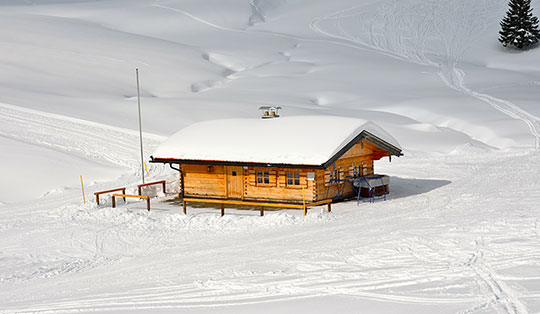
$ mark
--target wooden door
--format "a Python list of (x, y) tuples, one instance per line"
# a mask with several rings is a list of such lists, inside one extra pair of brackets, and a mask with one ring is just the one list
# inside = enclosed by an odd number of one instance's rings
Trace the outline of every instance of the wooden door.
[(228, 166), (226, 167), (227, 177), (227, 197), (234, 199), (242, 199), (243, 197), (244, 184), (243, 175), (243, 167), (238, 167)]

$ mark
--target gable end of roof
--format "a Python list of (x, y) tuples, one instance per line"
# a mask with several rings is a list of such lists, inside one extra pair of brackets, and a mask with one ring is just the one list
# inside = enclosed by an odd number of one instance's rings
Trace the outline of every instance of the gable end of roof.
[(364, 130), (355, 137), (346, 145), (341, 149), (333, 156), (329, 160), (322, 164), (322, 167), (325, 169), (329, 167), (355, 145), (362, 140), (366, 140), (390, 153), (389, 154), (399, 157), (403, 155), (402, 150), (378, 137), (368, 131)]

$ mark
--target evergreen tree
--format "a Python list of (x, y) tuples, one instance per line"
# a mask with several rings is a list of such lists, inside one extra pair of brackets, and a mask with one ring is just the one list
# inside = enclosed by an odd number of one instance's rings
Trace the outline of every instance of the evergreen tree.
[(538, 42), (540, 38), (540, 31), (538, 28), (539, 21), (537, 17), (532, 15), (532, 9), (530, 6), (531, 0), (510, 0), (509, 5), (509, 9), (506, 15), (500, 24), (501, 28), (499, 40), (503, 45), (505, 47), (510, 45), (520, 49)]

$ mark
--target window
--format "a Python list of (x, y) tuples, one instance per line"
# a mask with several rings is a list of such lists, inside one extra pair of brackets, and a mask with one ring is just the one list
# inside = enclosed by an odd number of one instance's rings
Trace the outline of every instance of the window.
[(236, 171), (232, 171), (232, 176), (237, 176), (237, 172)]
[(300, 173), (296, 172), (288, 172), (287, 175), (287, 185), (290, 186), (299, 186), (300, 184)]
[(364, 176), (369, 175), (372, 169), (373, 168), (366, 167), (368, 166), (364, 163), (363, 162), (360, 168), (359, 166), (360, 172), (358, 173), (362, 176)]
[(332, 170), (327, 170), (325, 173), (325, 186), (329, 186), (333, 184), (340, 183), (341, 178), (343, 173), (340, 168), (335, 168)]
[(355, 166), (353, 169), (353, 176), (357, 177), (366, 175), (365, 174), (365, 168), (362, 166)]
[(333, 169), (335, 170), (331, 171), (330, 175), (330, 179), (332, 180), (339, 181), (340, 179), (339, 173), (340, 175), (340, 173), (338, 169)]
[(365, 163), (361, 163), (363, 164), (359, 166), (354, 166), (352, 169), (352, 175), (355, 177), (360, 177), (368, 175), (372, 169), (372, 168), (367, 167)]
[(269, 171), (257, 171), (257, 184), (259, 185), (263, 185), (263, 184), (267, 185), (270, 184), (270, 175)]

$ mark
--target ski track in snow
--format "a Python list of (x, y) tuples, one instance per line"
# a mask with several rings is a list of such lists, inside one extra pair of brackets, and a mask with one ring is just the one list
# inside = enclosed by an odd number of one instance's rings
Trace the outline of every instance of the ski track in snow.
[[(59, 115), (47, 113), (6, 104), (0, 104), (0, 135), (12, 139), (66, 153), (99, 163), (110, 163), (135, 170), (140, 169), (140, 162), (137, 158), (139, 149), (139, 136), (137, 132)], [(166, 138), (160, 136), (144, 133), (144, 146), (151, 150)]]
[[(333, 224), (324, 217), (314, 221), (314, 227), (293, 225), (294, 231), (282, 233), (278, 226), (274, 234), (253, 240), (245, 239), (245, 235), (219, 242), (221, 237), (209, 238), (219, 243), (214, 247), (189, 247), (189, 224), (196, 226), (215, 224), (225, 229), (234, 227), (226, 219), (210, 218), (218, 215), (166, 216), (150, 216), (124, 208), (120, 209), (68, 206), (42, 216), (32, 218), (44, 225), (64, 231), (67, 224), (73, 228), (68, 240), (71, 250), (88, 253), (89, 257), (76, 259), (64, 252), (64, 263), (29, 274), (3, 279), (17, 284), (42, 278), (57, 279), (80, 272), (103, 266), (101, 272), (121, 259), (143, 278), (150, 278), (146, 287), (120, 285), (119, 292), (97, 293), (93, 291), (82, 296), (56, 298), (22, 305), (12, 301), (0, 311), (4, 313), (123, 311), (153, 309), (173, 309), (229, 306), (299, 299), (317, 296), (340, 295), (376, 300), (422, 304), (472, 304), (464, 313), (472, 313), (499, 305), (507, 313), (525, 314), (528, 310), (520, 300), (522, 296), (498, 276), (497, 270), (511, 267), (517, 263), (534, 265), (539, 258), (533, 249), (527, 253), (518, 246), (497, 246), (497, 241), (538, 237), (538, 227), (528, 230), (521, 224), (512, 225), (492, 223), (482, 225), (482, 217), (475, 223), (459, 220), (460, 213), (454, 213), (454, 219), (434, 221), (431, 212), (436, 211), (449, 215), (456, 210), (456, 201), (476, 209), (490, 206), (477, 206), (474, 191), (481, 184), (483, 169), (475, 166), (459, 170), (470, 175), (453, 185), (452, 195), (462, 195), (457, 200), (452, 198), (445, 189), (414, 197), (407, 197), (373, 205), (364, 211), (360, 211)], [(131, 131), (8, 105), (0, 105), (0, 135), (93, 160), (108, 162), (138, 170), (138, 133)], [(377, 25), (371, 24), (371, 43), (355, 37), (342, 26), (340, 36), (326, 31), (317, 24), (326, 20), (357, 16), (348, 9), (314, 21), (311, 28), (336, 40), (325, 41), (361, 49), (365, 48), (408, 61), (440, 67), (440, 77), (449, 86), (483, 100), (514, 118), (524, 120), (538, 140), (538, 119), (510, 103), (467, 89), (463, 82), (464, 73), (455, 66), (459, 58), (448, 58), (444, 67), (430, 60), (425, 50), (427, 34), (438, 31), (434, 21), (437, 17), (428, 15), (421, 21), (425, 27), (414, 34), (414, 52), (409, 51), (404, 38), (398, 37), (388, 42), (377, 30)], [(181, 282), (173, 275), (156, 283), (155, 277), (181, 267), (185, 247), (194, 249), (191, 258), (202, 262), (190, 264), (189, 273), (210, 272), (209, 278)], [(224, 256), (235, 257), (234, 250), (255, 252), (248, 254), (256, 259), (271, 261), (273, 257), (280, 262), (279, 271), (260, 269), (246, 261), (246, 268), (235, 259), (215, 258)], [(234, 219), (240, 227), (274, 218), (271, 213), (263, 218)], [(172, 9), (209, 26), (228, 31), (240, 31), (219, 26), (177, 9)], [(385, 24), (392, 20), (406, 26), (409, 20), (398, 14), (401, 10), (398, 3), (394, 11), (401, 19), (385, 16)], [(143, 258), (152, 257), (152, 266), (127, 263), (133, 258)], [(158, 144), (163, 138), (150, 135), (145, 140), (146, 147)], [(396, 235), (391, 221), (401, 221), (403, 234)], [(282, 252), (282, 243), (293, 243), (290, 252)], [(321, 233), (330, 234), (333, 240), (318, 241)], [(473, 283), (485, 290), (483, 295), (472, 290)], [(401, 50), (388, 49), (389, 42), (396, 42)], [(218, 245), (233, 240), (239, 240), (233, 247)], [(198, 230), (202, 242), (207, 242), (205, 231)], [(292, 36), (262, 32), (298, 40), (307, 40)], [(447, 234), (430, 233), (430, 228), (440, 231), (443, 227)], [(468, 244), (474, 235), (479, 238), (474, 245)], [(360, 228), (366, 229), (352, 236)], [(454, 288), (458, 292), (446, 292)], [(456, 53), (449, 51), (447, 57)], [(380, 209), (388, 211), (381, 215)]]
[(540, 118), (533, 115), (509, 101), (503, 100), (486, 94), (473, 91), (464, 84), (464, 79), (465, 75), (464, 71), (452, 65), (449, 69), (439, 71), (439, 75), (445, 84), (450, 87), (490, 104), (493, 108), (515, 119), (523, 121), (527, 126), (535, 139), (534, 148), (540, 151)]
[[(363, 12), (350, 14), (351, 11), (361, 10), (370, 4), (359, 5), (332, 13), (327, 16), (314, 19), (309, 27), (316, 32), (334, 40), (326, 39), (311, 39), (268, 31), (235, 29), (221, 26), (196, 16), (184, 10), (167, 6), (154, 2), (153, 6), (182, 14), (198, 22), (223, 31), (264, 34), (298, 41), (328, 43), (363, 50), (373, 50), (379, 53), (405, 61), (425, 65), (433, 66), (439, 69), (438, 73), (440, 78), (448, 87), (466, 94), (487, 103), (497, 110), (515, 119), (523, 121), (527, 125), (534, 140), (534, 148), (540, 150), (540, 117), (534, 116), (513, 103), (486, 94), (473, 91), (464, 84), (465, 73), (456, 66), (467, 47), (467, 43), (461, 43), (455, 39), (451, 42), (443, 35), (438, 24), (442, 19), (436, 13), (444, 12), (457, 13), (450, 9), (443, 12), (443, 6), (434, 1), (425, 1), (410, 0), (401, 1), (397, 4), (388, 4), (378, 11), (384, 13), (383, 18), (364, 15), (365, 19), (370, 22), (368, 39), (362, 38), (350, 33), (341, 23), (342, 18), (360, 18)], [(428, 41), (433, 40), (433, 36), (437, 36), (443, 46), (444, 53), (444, 60), (433, 61), (427, 56)], [(458, 35), (456, 38), (469, 38), (483, 26), (480, 18), (473, 25), (466, 29), (467, 34), (462, 37)], [(332, 20), (336, 22), (337, 34), (327, 31), (318, 25), (322, 22)], [(410, 7), (415, 7), (417, 11), (424, 11), (425, 15), (409, 16), (402, 13), (410, 11)], [(396, 29), (408, 30), (413, 32), (406, 34), (390, 34)], [(467, 12), (467, 8), (463, 8), (456, 14), (463, 14)], [(257, 11), (257, 5), (251, 0), (250, 5)], [(487, 2), (483, 0), (481, 4), (485, 6)], [(425, 9), (426, 4), (430, 9)], [(469, 5), (479, 5), (475, 3)]]
[[(87, 250), (94, 258), (66, 263), (59, 269), (52, 268), (49, 274), (32, 274), (27, 280), (36, 280), (35, 276), (56, 278), (68, 275), (75, 279), (76, 273), (102, 266), (103, 277), (120, 258), (123, 266), (141, 274), (144, 285), (110, 290), (115, 292), (100, 293), (92, 292), (79, 296), (59, 298), (26, 306), (11, 304), (4, 309), (6, 313), (125, 311), (157, 309), (214, 308), (336, 295), (387, 302), (403, 302), (411, 304), (472, 305), (464, 313), (472, 313), (499, 305), (508, 313), (528, 313), (519, 298), (523, 296), (500, 279), (496, 270), (519, 264), (533, 265), (540, 258), (533, 249), (525, 251), (519, 246), (497, 245), (512, 239), (529, 239), (538, 233), (536, 228), (529, 230), (522, 223), (508, 224), (516, 220), (494, 215), (495, 221), (485, 221), (486, 213), (481, 211), (474, 217), (468, 215), (460, 221), (461, 212), (455, 212), (457, 203), (474, 208), (490, 208), (471, 193), (483, 178), (477, 174), (490, 172), (482, 165), (460, 166), (460, 171), (471, 174), (453, 185), (451, 195), (464, 195), (456, 199), (450, 197), (445, 189), (412, 198), (397, 199), (373, 204), (353, 213), (355, 217), (311, 216), (303, 225), (277, 226), (270, 237), (259, 234), (275, 228), (263, 223), (264, 228), (247, 229), (237, 235), (225, 232), (223, 241), (212, 236), (199, 233), (191, 235), (185, 224), (192, 222), (197, 226), (225, 228), (268, 222), (278, 217), (271, 214), (263, 217), (220, 219), (215, 215), (167, 216), (151, 216), (106, 208), (61, 208), (49, 217), (53, 220), (45, 224), (54, 226), (57, 218), (64, 223), (76, 223), (70, 241), (77, 252)], [(205, 275), (205, 279), (187, 278), (169, 270)], [(143, 278), (154, 278), (160, 274), (169, 274), (168, 281), (149, 282)], [(433, 219), (432, 211), (456, 216), (451, 218)], [(250, 252), (247, 259), (240, 262), (235, 257), (237, 252)], [(187, 257), (199, 263), (189, 263), (185, 268), (177, 263)], [(475, 283), (484, 290), (481, 294), (474, 290)], [(400, 222), (400, 233), (393, 230), (396, 222)], [(271, 264), (261, 269), (257, 267), (263, 261)], [(288, 252), (282, 252), (283, 243), (288, 243)], [(445, 229), (441, 235), (430, 230)], [(151, 260), (151, 267), (146, 265), (145, 256)], [(322, 233), (330, 237), (319, 241)], [(196, 242), (213, 243), (206, 247)], [(134, 263), (130, 263), (131, 258), (140, 258)], [(385, 209), (385, 215), (380, 215), (380, 209)], [(279, 264), (275, 269), (272, 261)], [(251, 240), (251, 234), (258, 236)], [(471, 238), (478, 238), (471, 244)], [(212, 221), (203, 220), (212, 217)]]
[[(495, 109), (515, 119), (523, 121), (528, 127), (535, 140), (534, 145), (535, 150), (540, 150), (540, 118), (527, 112), (511, 102), (499, 99), (492, 96), (474, 91), (467, 87), (464, 82), (465, 72), (457, 67), (461, 56), (467, 48), (467, 44), (448, 40), (441, 31), (437, 22), (441, 20), (434, 13), (456, 13), (451, 8), (443, 9), (445, 7), (429, 0), (426, 11), (426, 1), (401, 1), (389, 3), (378, 11), (384, 16), (367, 17), (371, 13), (355, 12), (362, 6), (357, 6), (333, 13), (327, 16), (315, 19), (310, 26), (315, 32), (335, 38), (353, 42), (370, 48), (377, 52), (405, 61), (432, 66), (439, 68), (438, 74), (442, 81), (450, 88), (462, 92), (489, 104)], [(514, 291), (503, 281), (497, 279), (497, 274), (483, 262), (481, 257), (475, 255), (472, 267), (476, 275), (488, 286), (495, 299), (488, 303), (501, 303), (508, 314), (523, 314), (528, 313), (526, 308), (515, 295)], [(369, 31), (369, 38), (364, 38), (348, 33), (342, 22), (343, 18), (365, 19), (370, 21)], [(438, 34), (444, 45), (444, 60), (436, 62), (426, 56), (427, 42), (433, 34)], [(473, 33), (483, 26), (479, 23), (463, 23), (469, 27), (464, 30), (470, 33), (464, 36), (456, 35), (460, 38), (470, 38)], [(330, 20), (336, 23), (337, 34), (326, 31), (318, 24)], [(408, 38), (402, 34), (396, 34), (396, 30), (412, 30)], [(415, 6), (421, 13), (417, 16), (410, 17), (410, 13)], [(413, 41), (410, 46), (404, 45), (404, 40)], [(480, 12), (463, 8), (463, 12)], [(422, 15), (422, 10), (426, 14), (418, 21), (414, 20)], [(476, 307), (466, 313), (473, 313)], [(479, 308), (485, 307), (483, 303)]]
[[(451, 6), (435, 1), (425, 1), (409, 0), (405, 1), (378, 3), (378, 14), (372, 14), (373, 9), (361, 11), (364, 6), (357, 6), (342, 10), (314, 20), (310, 26), (315, 32), (334, 38), (354, 43), (400, 60), (438, 68), (439, 77), (448, 87), (466, 94), (487, 103), (497, 110), (515, 119), (523, 121), (527, 126), (534, 139), (534, 148), (540, 150), (540, 117), (535, 116), (509, 101), (504, 100), (482, 93), (477, 92), (467, 87), (464, 82), (465, 74), (457, 65), (468, 46), (467, 38), (473, 41), (475, 33), (483, 29), (483, 17), (470, 17), (471, 12), (483, 12), (487, 9), (472, 10), (468, 7), (452, 8), (452, 2), (446, 2)], [(354, 19), (367, 21), (368, 25), (361, 25), (363, 29), (369, 28), (368, 38), (355, 34), (351, 34), (343, 24), (343, 19)], [(439, 41), (443, 55), (443, 60), (432, 60), (433, 56), (438, 51), (429, 51), (428, 40), (432, 43)], [(440, 16), (454, 14), (448, 18), (463, 22), (453, 26), (440, 23), (445, 20)], [(335, 32), (326, 31), (320, 24), (330, 21), (334, 22)], [(469, 6), (489, 6), (489, 1), (468, 2)], [(448, 27), (453, 28), (444, 34), (455, 34), (449, 40), (442, 32), (441, 27)], [(419, 12), (416, 16), (409, 12)]]
[[(305, 38), (288, 34), (264, 30), (238, 29), (230, 28), (219, 25), (211, 22), (202, 18), (196, 16), (184, 10), (168, 6), (162, 5), (156, 2), (153, 2), (152, 6), (182, 14), (196, 21), (216, 29), (224, 31), (241, 33), (250, 34), (259, 34), (266, 35), (299, 41), (310, 42), (315, 42), (332, 43), (338, 45), (356, 48), (357, 49), (364, 49), (362, 46), (347, 42), (330, 40), (331, 39), (315, 39)], [(250, 5), (253, 7), (256, 7), (255, 3)]]

